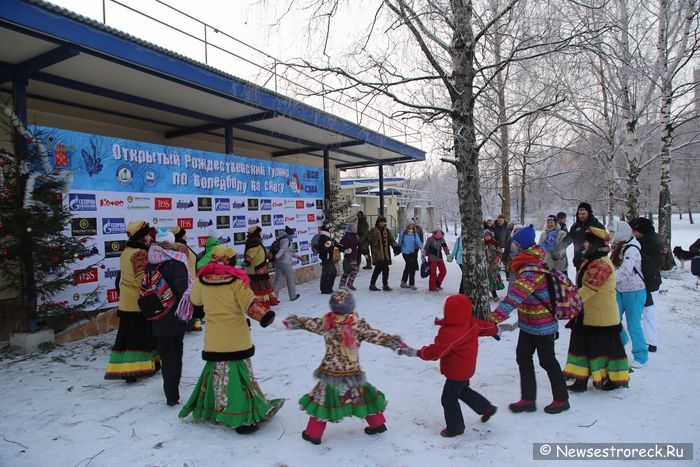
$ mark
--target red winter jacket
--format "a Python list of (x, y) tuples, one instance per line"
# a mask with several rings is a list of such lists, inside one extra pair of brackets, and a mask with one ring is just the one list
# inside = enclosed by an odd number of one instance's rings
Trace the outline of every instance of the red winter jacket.
[(434, 321), (440, 328), (433, 344), (424, 347), (419, 350), (417, 355), (424, 360), (440, 360), (440, 371), (448, 380), (463, 381), (470, 379), (475, 372), (478, 349), (478, 336), (492, 336), (498, 333), (497, 326), (493, 322), (477, 320), (473, 317), (471, 300), (463, 295), (452, 295), (445, 300), (444, 311), (444, 319)]

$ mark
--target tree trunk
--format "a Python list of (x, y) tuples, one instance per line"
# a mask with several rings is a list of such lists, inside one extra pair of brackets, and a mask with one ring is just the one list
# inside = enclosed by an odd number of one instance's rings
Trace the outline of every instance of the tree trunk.
[(473, 83), (474, 79), (474, 52), (471, 2), (452, 0), (451, 5), (454, 16), (455, 27), (450, 50), (453, 67), (453, 80), (456, 90), (451, 96), (454, 112), (452, 116), (452, 125), (455, 148), (459, 202), (462, 225), (463, 258), (461, 287), (472, 300), (474, 307), (474, 316), (481, 320), (487, 318), (490, 313), (485, 251), (483, 240), (483, 215), (481, 201), (478, 159), (479, 152), (477, 148), (474, 115)]
[[(511, 217), (511, 200), (510, 189), (509, 166), (509, 130), (507, 125), (503, 125), (500, 130), (500, 137), (499, 141), (500, 151), (501, 179), (501, 191), (502, 207), (501, 212), (509, 222)], [(498, 99), (499, 114), (498, 123), (503, 124), (507, 121), (505, 81), (502, 76), (503, 70), (496, 75), (496, 83)], [(496, 33), (494, 38), (495, 44), (495, 62), (499, 64), (502, 60), (501, 53), (501, 46), (502, 38), (501, 34)]]
[(676, 265), (671, 250), (671, 217), (672, 211), (671, 186), (671, 167), (670, 150), (672, 142), (673, 130), (671, 120), (672, 90), (672, 79), (668, 72), (667, 35), (667, 0), (659, 0), (658, 25), (657, 57), (661, 68), (660, 125), (661, 131), (660, 166), (660, 182), (658, 216), (658, 231), (662, 247), (661, 270), (670, 270)]
[(521, 176), (520, 197), (520, 223), (525, 227), (525, 216), (526, 188), (526, 180), (527, 166), (526, 157), (527, 156), (523, 155)]
[(694, 220), (693, 219), (691, 205), (689, 200), (688, 205), (688, 212), (689, 222), (691, 225), (694, 224)]

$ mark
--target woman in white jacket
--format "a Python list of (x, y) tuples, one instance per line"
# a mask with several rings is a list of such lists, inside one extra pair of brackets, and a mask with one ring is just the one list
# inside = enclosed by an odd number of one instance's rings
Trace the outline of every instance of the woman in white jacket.
[[(632, 341), (632, 352), (634, 359), (631, 363), (631, 368), (639, 368), (645, 366), (648, 360), (648, 352), (645, 338), (641, 322), (646, 296), (645, 284), (643, 280), (641, 263), (642, 259), (640, 244), (633, 235), (630, 227), (625, 221), (617, 221), (613, 240), (614, 248), (610, 258), (616, 267), (617, 285), (616, 283), (617, 301), (621, 319), (623, 315), (626, 316), (627, 328)], [(629, 339), (624, 327), (621, 333), (622, 343), (626, 344)]]

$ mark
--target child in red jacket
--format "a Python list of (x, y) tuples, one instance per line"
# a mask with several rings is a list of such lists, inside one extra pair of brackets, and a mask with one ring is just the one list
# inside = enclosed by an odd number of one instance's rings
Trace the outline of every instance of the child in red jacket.
[(487, 422), (497, 409), (483, 396), (469, 387), (469, 380), (474, 375), (478, 351), (478, 336), (493, 336), (498, 334), (498, 328), (493, 322), (477, 320), (473, 317), (471, 300), (464, 295), (452, 295), (446, 299), (444, 306), (444, 319), (434, 321), (440, 328), (433, 344), (425, 346), (418, 350), (409, 347), (397, 349), (399, 354), (419, 357), (424, 360), (440, 360), (440, 371), (446, 378), (441, 399), (447, 427), (439, 433), (444, 437), (451, 437), (463, 434), (465, 426), (459, 403), (459, 399), (481, 416), (481, 422)]

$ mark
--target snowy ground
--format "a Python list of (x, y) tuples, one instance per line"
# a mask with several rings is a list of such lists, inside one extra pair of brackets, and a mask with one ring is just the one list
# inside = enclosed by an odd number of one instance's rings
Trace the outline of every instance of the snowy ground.
[[(686, 264), (686, 270), (674, 270), (664, 281), (658, 315), (660, 330), (659, 352), (650, 355), (650, 365), (631, 374), (630, 388), (607, 393), (594, 390), (571, 396), (571, 410), (559, 415), (546, 415), (541, 409), (552, 400), (546, 375), (538, 368), (538, 413), (510, 414), (506, 406), (520, 397), (515, 355), (517, 332), (505, 334), (500, 342), (488, 337), (481, 340), (479, 363), (471, 385), (500, 409), (486, 425), (463, 405), (467, 428), (463, 436), (445, 440), (438, 435), (444, 424), (439, 395), (444, 381), (437, 364), (395, 355), (386, 349), (366, 344), (361, 348), (361, 360), (369, 381), (385, 393), (389, 402), (386, 413), (388, 432), (371, 438), (363, 433), (363, 421), (355, 419), (328, 426), (321, 446), (314, 446), (300, 439), (308, 417), (298, 409), (296, 400), (313, 386), (312, 373), (324, 354), (323, 339), (306, 332), (288, 332), (252, 327), (257, 352), (252, 362), (265, 395), (288, 399), (283, 409), (255, 435), (241, 436), (226, 427), (177, 419), (178, 408), (166, 407), (159, 375), (132, 385), (102, 379), (115, 332), (57, 348), (50, 352), (26, 357), (7, 354), (0, 357), (0, 384), (3, 394), (0, 404), (0, 466), (326, 466), (390, 466), (533, 465), (533, 442), (695, 442), (695, 460), (682, 463), (698, 465), (700, 457), (700, 404), (697, 396), (700, 385), (700, 360), (694, 357), (699, 333), (700, 291)], [(399, 258), (391, 269), (390, 284), (397, 289), (391, 292), (368, 292), (369, 272), (361, 269), (356, 297), (359, 314), (376, 327), (402, 336), (415, 347), (430, 343), (436, 331), (433, 321), (448, 294), (457, 290), (458, 268), (450, 263), (444, 292), (427, 293), (427, 280), (419, 279), (419, 291), (398, 289), (403, 264)], [(319, 295), (317, 282), (300, 285), (301, 299), (290, 304), (284, 290), (278, 312), (283, 317), (294, 312), (318, 317), (326, 311), (327, 296)], [(181, 397), (186, 400), (203, 365), (200, 355), (203, 334), (187, 334)], [(686, 247), (700, 236), (700, 226), (674, 225), (674, 244)], [(561, 336), (556, 346), (560, 362), (565, 363), (569, 334), (561, 325)]]

